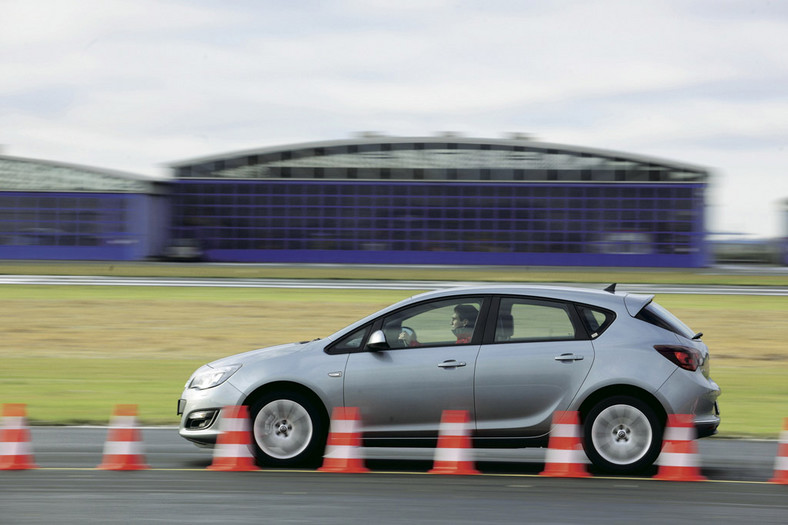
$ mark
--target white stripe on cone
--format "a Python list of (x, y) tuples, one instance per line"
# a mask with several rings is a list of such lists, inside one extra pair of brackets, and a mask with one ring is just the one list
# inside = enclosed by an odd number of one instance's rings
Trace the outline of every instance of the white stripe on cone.
[(571, 424), (566, 424), (563, 423), (559, 424), (553, 424), (550, 435), (552, 437), (561, 437), (578, 438), (582, 436), (580, 436), (579, 425)]
[(570, 449), (572, 450), (562, 449), (548, 448), (546, 456), (546, 464), (588, 464), (589, 461), (585, 453), (582, 449)]
[(104, 448), (104, 455), (142, 455), (142, 447), (139, 441), (106, 441)]
[(214, 448), (214, 458), (251, 458), (252, 456), (248, 446), (244, 444), (223, 444)]
[(249, 428), (247, 420), (244, 418), (236, 418), (232, 417), (222, 419), (221, 428), (222, 432), (247, 432)]
[(4, 416), (3, 421), (2, 428), (8, 430), (20, 430), (26, 428), (26, 418), (18, 416)]
[(696, 454), (684, 453), (678, 453), (662, 452), (657, 460), (657, 464), (661, 466), (680, 467), (698, 467), (699, 463), (697, 460)]
[(666, 441), (692, 441), (696, 439), (695, 430), (693, 427), (668, 427), (665, 432), (664, 439)]
[(111, 427), (119, 429), (131, 429), (136, 427), (136, 416), (130, 415), (116, 415), (112, 417)]
[(434, 462), (451, 462), (472, 461), (470, 451), (466, 448), (460, 448), (438, 447), (435, 451)]
[(358, 432), (356, 426), (357, 428), (357, 420), (344, 420), (340, 419), (331, 421), (330, 426), (330, 433), (337, 434), (353, 434)]
[(26, 456), (31, 455), (31, 448), (28, 442), (0, 442), (0, 456)]
[(468, 426), (466, 423), (450, 422), (441, 422), (439, 429), (440, 435), (447, 436), (465, 436), (468, 432)]
[(326, 451), (323, 458), (338, 459), (360, 459), (360, 455), (358, 451), (359, 447), (343, 445), (331, 445)]

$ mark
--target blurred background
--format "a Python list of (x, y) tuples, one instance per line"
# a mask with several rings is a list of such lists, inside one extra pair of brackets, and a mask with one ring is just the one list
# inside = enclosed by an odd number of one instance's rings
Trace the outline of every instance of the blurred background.
[(784, 88), (788, 68), (781, 51), (788, 43), (788, 6), (772, 2), (529, 2), (307, 2), (290, 5), (276, 2), (92, 1), (4, 1), (0, 29), (0, 117), (0, 259), (154, 260), (159, 259), (252, 262), (360, 262), (687, 267), (743, 262), (785, 265), (788, 224), (788, 183), (785, 178), (788, 102)]

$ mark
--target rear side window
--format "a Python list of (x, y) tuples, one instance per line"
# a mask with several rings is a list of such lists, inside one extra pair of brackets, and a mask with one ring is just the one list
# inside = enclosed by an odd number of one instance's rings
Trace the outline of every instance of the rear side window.
[(571, 319), (567, 304), (519, 298), (505, 298), (501, 298), (495, 334), (494, 342), (518, 342), (537, 341), (570, 340), (575, 339), (576, 331)]
[(636, 319), (643, 321), (667, 330), (689, 339), (693, 339), (694, 332), (686, 325), (666, 309), (654, 302), (651, 302), (636, 315)]
[(615, 313), (583, 305), (577, 305), (579, 315), (590, 337), (594, 340), (605, 331), (615, 319)]

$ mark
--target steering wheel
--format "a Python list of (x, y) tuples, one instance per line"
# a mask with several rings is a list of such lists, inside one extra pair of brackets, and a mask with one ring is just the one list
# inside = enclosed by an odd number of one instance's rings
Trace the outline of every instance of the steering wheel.
[(405, 338), (399, 339), (400, 345), (406, 347), (411, 346), (412, 342), (416, 341), (416, 335), (415, 330), (409, 327), (405, 326), (401, 326), (400, 333), (404, 333), (406, 334)]

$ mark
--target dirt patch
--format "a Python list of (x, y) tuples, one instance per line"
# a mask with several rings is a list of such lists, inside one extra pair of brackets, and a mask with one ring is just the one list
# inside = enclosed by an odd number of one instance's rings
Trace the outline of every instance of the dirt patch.
[(138, 357), (203, 358), (208, 360), (239, 352), (276, 344), (323, 337), (386, 305), (374, 303), (351, 304), (313, 303), (277, 301), (246, 302), (242, 304), (207, 302), (157, 301), (153, 303), (144, 301), (59, 300), (55, 303), (43, 300), (13, 300), (0, 303), (0, 313), (5, 325), (0, 356), (17, 357)]

